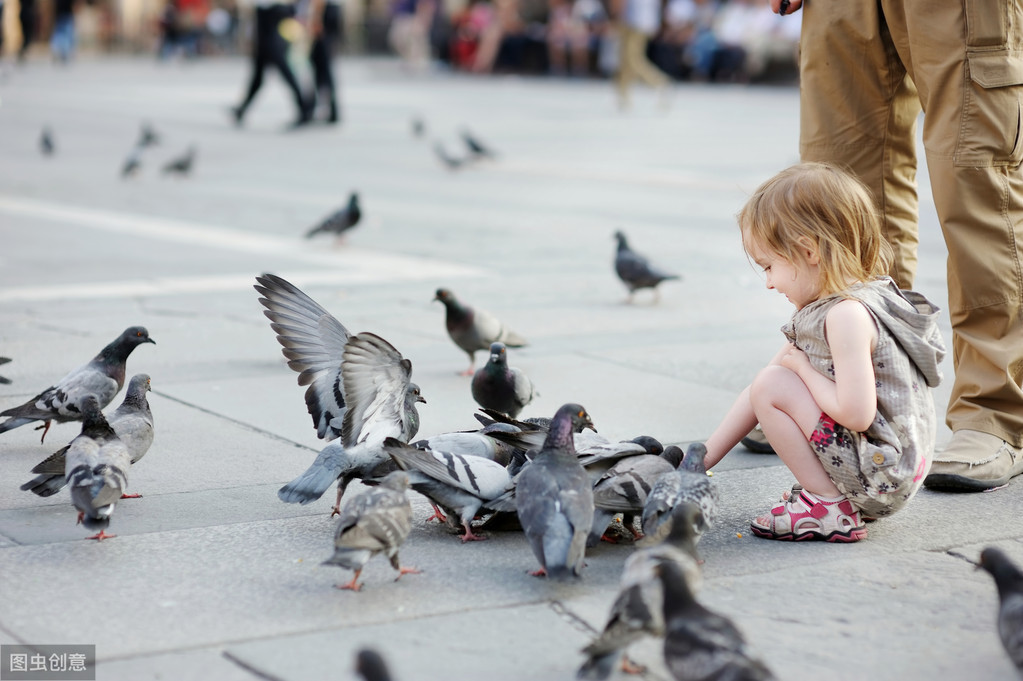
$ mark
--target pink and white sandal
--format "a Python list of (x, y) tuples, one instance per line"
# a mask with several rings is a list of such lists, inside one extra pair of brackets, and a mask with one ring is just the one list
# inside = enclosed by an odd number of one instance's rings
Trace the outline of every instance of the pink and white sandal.
[(848, 499), (824, 501), (805, 490), (795, 488), (787, 500), (771, 509), (770, 515), (751, 521), (751, 531), (759, 537), (789, 541), (813, 540), (833, 542), (854, 542), (867, 537), (867, 530), (858, 512)]

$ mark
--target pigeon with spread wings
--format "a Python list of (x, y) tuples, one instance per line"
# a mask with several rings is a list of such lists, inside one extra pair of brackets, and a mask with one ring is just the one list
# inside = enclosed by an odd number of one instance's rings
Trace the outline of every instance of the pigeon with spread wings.
[(325, 309), (288, 281), (271, 274), (257, 277), (256, 289), (290, 367), (299, 373), (299, 385), (307, 385), (306, 403), (320, 439), (340, 441), (328, 444), (304, 473), (280, 489), (278, 495), (284, 502), (306, 504), (320, 498), (333, 481), (338, 481), (338, 492), (333, 511), (337, 513), (344, 490), (352, 480), (378, 476), (393, 465), (381, 445), (388, 436), (407, 443), (419, 430), (419, 418), (416, 403), (425, 402), (417, 385), (411, 382), (411, 363), (387, 341), (373, 333), (352, 334)]

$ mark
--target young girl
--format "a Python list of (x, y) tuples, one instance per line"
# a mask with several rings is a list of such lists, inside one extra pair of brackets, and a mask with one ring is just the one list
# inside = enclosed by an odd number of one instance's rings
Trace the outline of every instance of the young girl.
[(751, 522), (752, 532), (766, 539), (856, 541), (867, 535), (862, 516), (878, 518), (899, 510), (919, 488), (930, 465), (935, 436), (935, 410), (929, 389), (941, 381), (938, 365), (946, 351), (936, 325), (937, 308), (917, 293), (899, 290), (885, 274), (893, 257), (867, 189), (849, 174), (825, 164), (809, 163), (786, 169), (760, 186), (738, 216), (744, 247), (750, 259), (764, 270), (767, 287), (785, 295), (797, 310), (782, 330), (788, 342), (743, 392), (707, 442), (706, 466), (711, 468), (759, 422), (771, 445), (799, 482), (779, 505)]

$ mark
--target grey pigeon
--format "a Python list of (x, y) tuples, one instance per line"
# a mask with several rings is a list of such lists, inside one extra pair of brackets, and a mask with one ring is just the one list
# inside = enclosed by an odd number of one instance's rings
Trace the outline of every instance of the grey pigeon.
[(348, 199), (346, 206), (333, 213), (306, 233), (306, 238), (311, 238), (319, 234), (332, 234), (339, 239), (349, 230), (359, 223), (361, 216), (361, 210), (359, 202), (359, 196), (357, 192), (351, 192)]
[(1020, 674), (1023, 678), (1023, 571), (1011, 561), (1005, 553), (996, 547), (988, 547), (982, 550), (978, 567), (982, 568), (991, 574), (995, 581), (1000, 601), (997, 622), (998, 632), (1005, 650)]
[(83, 398), (90, 395), (96, 398), (101, 408), (109, 404), (124, 385), (127, 358), (138, 345), (145, 343), (154, 343), (146, 329), (140, 326), (133, 326), (125, 330), (120, 336), (105, 347), (88, 363), (70, 372), (54, 385), (22, 405), (0, 412), (0, 416), (10, 417), (0, 425), (0, 434), (34, 421), (44, 421), (41, 442), (43, 441), (52, 420), (61, 423), (81, 419), (80, 403)]
[(693, 527), (701, 511), (693, 504), (684, 501), (673, 512), (678, 520), (672, 524), (672, 532), (656, 544), (636, 551), (627, 558), (621, 575), (618, 594), (613, 604), (606, 624), (599, 637), (582, 650), (588, 657), (577, 673), (579, 679), (605, 679), (609, 677), (628, 645), (645, 636), (664, 637), (663, 601), (664, 595), (662, 583), (658, 575), (658, 564), (669, 560), (680, 567), (692, 589), (698, 588), (702, 580)]
[(79, 522), (91, 529), (100, 529), (99, 533), (89, 538), (99, 540), (112, 537), (103, 531), (109, 525), (110, 517), (127, 484), (127, 471), (130, 465), (130, 456), (127, 446), (122, 442), (103, 416), (98, 402), (94, 396), (88, 395), (80, 402), (83, 424), (82, 433), (71, 442), (65, 456), (65, 477), (70, 488), (72, 502), (79, 512)]
[[(132, 466), (145, 455), (154, 440), (153, 418), (146, 394), (151, 390), (151, 380), (147, 374), (136, 374), (130, 381), (122, 404), (109, 416), (108, 423), (128, 449)], [(56, 452), (36, 466), (31, 470), (37, 477), (20, 486), (20, 489), (32, 492), (39, 496), (48, 497), (60, 491), (66, 484), (65, 474), (66, 456), (69, 445)], [(123, 498), (136, 498), (141, 495), (123, 495)]]
[(165, 174), (176, 174), (184, 177), (190, 175), (192, 171), (197, 151), (196, 147), (192, 144), (183, 155), (170, 161), (163, 166), (162, 171)]
[(341, 511), (334, 539), (335, 553), (322, 564), (335, 565), (354, 570), (352, 581), (336, 587), (356, 591), (362, 587), (357, 582), (363, 568), (373, 555), (384, 553), (400, 576), (419, 572), (414, 568), (400, 567), (397, 551), (411, 532), (412, 510), (407, 495), (410, 477), (403, 471), (392, 471), (383, 478), (377, 486), (371, 487), (347, 501)]
[(472, 155), (478, 157), (493, 158), (497, 155), (490, 149), (476, 138), (467, 130), (463, 130), (461, 136)]
[[(0, 384), (10, 384), (12, 381), (4, 376), (0, 376)], [(9, 358), (4, 357), (0, 357), (0, 366), (11, 362), (12, 360)]]
[(355, 670), (365, 681), (391, 681), (392, 677), (386, 663), (381, 655), (375, 650), (364, 648), (357, 651)]
[(702, 443), (693, 443), (688, 448), (682, 462), (677, 469), (658, 478), (648, 496), (642, 512), (642, 530), (645, 535), (655, 535), (661, 524), (670, 519), (671, 510), (682, 501), (689, 501), (699, 506), (702, 514), (701, 524), (697, 529), (698, 538), (713, 526), (717, 517), (720, 498), (720, 492), (715, 482), (707, 473), (705, 464), (706, 448)]
[(453, 454), (476, 456), (492, 460), (504, 466), (508, 466), (515, 451), (514, 447), (493, 436), (494, 432), (502, 432), (511, 427), (504, 424), (493, 424), (477, 431), (466, 431), (446, 433), (442, 433), (411, 443), (413, 447), (449, 452)]
[(534, 397), (533, 384), (523, 371), (508, 365), (505, 345), (500, 342), (493, 342), (490, 347), (490, 355), (487, 364), (475, 372), (471, 385), (471, 393), (478, 405), (506, 414), (514, 419)]
[(649, 288), (654, 290), (655, 300), (659, 299), (659, 293), (657, 287), (662, 281), (680, 279), (679, 275), (665, 272), (651, 265), (647, 258), (631, 250), (625, 236), (621, 231), (616, 231), (615, 236), (618, 242), (615, 260), (615, 270), (618, 276), (629, 290), (628, 302), (632, 301), (634, 293), (640, 289)]
[(140, 131), (140, 135), (136, 146), (140, 149), (158, 145), (160, 141), (160, 137), (150, 123), (143, 123)]
[(441, 163), (450, 170), (456, 170), (460, 168), (466, 163), (467, 159), (458, 157), (451, 156), (446, 150), (440, 141), (436, 141), (433, 148), (436, 156)]
[(657, 565), (663, 587), (663, 611), (665, 626), (664, 661), (676, 681), (770, 681), (776, 678), (760, 660), (753, 657), (741, 633), (729, 619), (709, 610), (696, 601), (693, 587), (689, 583), (684, 569), (674, 561), (664, 560)]
[(586, 539), (592, 525), (594, 513), (592, 483), (577, 459), (573, 443), (573, 432), (578, 426), (595, 430), (587, 412), (579, 404), (565, 404), (554, 415), (545, 443), (530, 465), (523, 468), (516, 479), (515, 494), (516, 512), (531, 548), (541, 566), (533, 575), (561, 579), (580, 576), (584, 560)]
[(625, 514), (624, 526), (638, 539), (634, 520), (641, 515), (648, 496), (657, 480), (664, 474), (674, 471), (681, 461), (682, 452), (676, 447), (670, 447), (659, 455), (647, 454), (627, 457), (616, 462), (598, 479), (594, 487), (594, 497), (595, 511), (593, 528), (588, 541), (588, 547), (597, 546), (613, 517), (619, 513)]
[(338, 481), (338, 495), (332, 512), (337, 513), (344, 490), (353, 479), (378, 476), (394, 466), (381, 445), (388, 436), (407, 443), (418, 431), (420, 422), (416, 403), (425, 402), (417, 385), (411, 382), (412, 363), (385, 340), (372, 333), (350, 334), (342, 324), (297, 287), (271, 273), (257, 277), (256, 290), (263, 295), (260, 300), (292, 369), (300, 372), (299, 385), (307, 385), (306, 402), (320, 438), (330, 440), (340, 437), (340, 441), (328, 444), (304, 473), (280, 489), (278, 495), (284, 502), (307, 504), (318, 499), (334, 481)]
[(40, 140), (40, 150), (43, 155), (48, 156), (52, 156), (55, 152), (55, 142), (52, 130), (47, 126), (42, 129)]
[[(464, 530), (462, 542), (487, 539), (473, 532), (471, 522), (481, 508), (510, 491), (513, 486), (511, 477), (505, 467), (492, 460), (480, 457), (448, 453), (438, 450), (418, 449), (389, 438), (384, 443), (384, 448), (401, 469), (408, 471), (410, 481), (413, 489), (427, 497), (437, 506), (458, 517)], [(511, 510), (508, 506), (502, 505), (502, 509)]]
[(475, 352), (479, 350), (488, 350), (493, 342), (501, 342), (507, 347), (519, 348), (528, 344), (527, 340), (510, 329), (494, 316), (485, 310), (473, 308), (460, 302), (449, 289), (438, 288), (434, 300), (442, 302), (445, 308), (445, 327), (452, 341), (468, 355), (470, 360), (469, 368), (464, 371), (462, 375), (474, 375)]
[(141, 168), (141, 164), (142, 146), (135, 146), (127, 157), (122, 165), (121, 172), (121, 177), (126, 178), (133, 177), (138, 174)]

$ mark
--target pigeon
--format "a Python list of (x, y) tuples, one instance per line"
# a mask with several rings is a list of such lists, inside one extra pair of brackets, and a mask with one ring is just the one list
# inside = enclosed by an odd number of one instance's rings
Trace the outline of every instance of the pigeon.
[(0, 424), (0, 434), (34, 421), (43, 421), (41, 442), (43, 441), (52, 421), (60, 423), (81, 419), (80, 402), (87, 395), (95, 396), (101, 408), (108, 405), (124, 385), (127, 358), (138, 345), (145, 343), (154, 343), (145, 327), (134, 326), (128, 328), (116, 339), (103, 348), (98, 355), (86, 364), (72, 371), (55, 384), (22, 405), (0, 412), (0, 416), (10, 417)]
[(466, 145), (473, 156), (478, 157), (493, 158), (497, 156), (494, 152), (484, 145), (467, 130), (463, 130), (461, 136)]
[[(0, 375), (0, 384), (11, 384), (12, 380)], [(12, 360), (9, 358), (4, 357), (0, 357), (0, 365), (6, 364), (11, 362)]]
[(299, 385), (308, 385), (305, 399), (319, 438), (329, 440), (341, 439), (327, 445), (304, 473), (278, 491), (279, 498), (287, 503), (307, 504), (318, 499), (334, 481), (338, 481), (337, 501), (331, 509), (334, 514), (339, 512), (340, 499), (352, 479), (380, 476), (394, 465), (380, 446), (388, 436), (407, 442), (418, 432), (420, 420), (415, 404), (425, 401), (417, 384), (411, 382), (412, 363), (383, 338), (368, 332), (352, 334), (333, 316), (290, 282), (271, 274), (258, 276), (255, 288), (262, 296), (260, 301), (292, 370), (300, 372)]
[(412, 119), (411, 126), (411, 130), (414, 137), (421, 138), (425, 135), (426, 126), (425, 122), (421, 117), (417, 116)]
[[(146, 395), (151, 389), (151, 380), (147, 374), (137, 374), (130, 380), (123, 402), (109, 417), (108, 423), (128, 449), (132, 466), (145, 455), (154, 440), (153, 416)], [(69, 445), (56, 452), (32, 469), (32, 472), (38, 476), (20, 486), (21, 490), (30, 491), (41, 497), (51, 496), (61, 490), (66, 484), (65, 474), (66, 455)], [(141, 495), (122, 495), (122, 498), (136, 498)]]
[(42, 129), (39, 145), (41, 153), (46, 156), (52, 156), (55, 152), (55, 144), (52, 130), (47, 126)]
[(996, 583), (1000, 602), (997, 622), (998, 632), (1004, 647), (1011, 660), (1023, 677), (1023, 571), (1013, 563), (1003, 551), (994, 547), (987, 547), (981, 552), (978, 566), (991, 574)]
[(662, 281), (680, 279), (679, 275), (663, 272), (652, 266), (647, 258), (631, 250), (625, 236), (620, 230), (614, 233), (618, 243), (615, 259), (615, 270), (618, 276), (630, 291), (627, 301), (631, 303), (636, 291), (643, 288), (650, 288), (654, 290), (655, 300), (659, 300), (659, 293), (657, 287)]
[(165, 174), (175, 173), (183, 177), (190, 175), (194, 162), (197, 150), (194, 145), (188, 148), (183, 156), (171, 160), (163, 166), (162, 171)]
[(694, 525), (698, 520), (700, 512), (697, 506), (688, 502), (683, 502), (672, 511), (678, 521), (671, 524), (671, 533), (654, 545), (638, 550), (627, 558), (622, 571), (618, 594), (612, 606), (606, 625), (597, 639), (583, 649), (587, 659), (576, 674), (579, 679), (605, 679), (610, 676), (627, 646), (644, 636), (664, 637), (663, 600), (664, 596), (662, 584), (657, 572), (657, 566), (662, 562), (671, 561), (680, 567), (690, 587), (695, 590), (702, 582), (700, 564), (695, 545)]
[(127, 471), (130, 465), (130, 455), (127, 447), (118, 437), (101, 412), (99, 403), (95, 396), (89, 394), (79, 403), (83, 424), (81, 434), (69, 444), (65, 457), (65, 481), (70, 485), (72, 502), (79, 512), (79, 521), (88, 528), (101, 530), (92, 539), (101, 540), (115, 536), (105, 534), (104, 529), (109, 526), (110, 517), (127, 484)]
[(153, 127), (148, 123), (143, 123), (142, 127), (141, 127), (139, 139), (137, 143), (137, 148), (141, 149), (158, 145), (160, 140), (159, 136)]
[(682, 453), (678, 447), (670, 447), (659, 455), (647, 454), (627, 457), (618, 461), (599, 478), (594, 487), (595, 514), (593, 527), (587, 543), (588, 547), (596, 546), (602, 538), (613, 541), (610, 537), (603, 536), (614, 515), (625, 513), (624, 525), (638, 540), (639, 536), (635, 528), (635, 518), (641, 514), (648, 496), (656, 481), (663, 474), (673, 472), (681, 461)]
[(573, 431), (579, 426), (595, 430), (590, 417), (582, 406), (570, 403), (562, 406), (555, 415), (543, 447), (529, 466), (524, 467), (517, 477), (515, 489), (515, 502), (517, 515), (533, 552), (542, 567), (532, 575), (561, 579), (579, 577), (583, 567), (586, 539), (592, 525), (594, 513), (592, 483), (576, 457), (573, 442)]
[(677, 469), (658, 478), (648, 496), (642, 512), (642, 530), (645, 535), (654, 535), (662, 523), (670, 518), (671, 509), (683, 500), (693, 502), (699, 506), (702, 512), (701, 523), (697, 528), (697, 539), (714, 525), (717, 517), (720, 495), (719, 489), (713, 479), (708, 476), (704, 462), (706, 447), (701, 443), (693, 443), (688, 448), (682, 462)]
[(443, 303), (445, 310), (445, 326), (450, 337), (455, 344), (470, 356), (470, 367), (464, 371), (462, 375), (474, 375), (475, 351), (489, 349), (492, 343), (501, 342), (507, 347), (517, 348), (527, 345), (528, 341), (507, 327), (499, 320), (487, 311), (462, 304), (449, 289), (438, 288), (434, 300)]
[(505, 429), (513, 427), (503, 424), (494, 424), (477, 431), (466, 431), (443, 433), (411, 443), (415, 448), (437, 450), (457, 454), (482, 457), (496, 462), (503, 466), (508, 466), (516, 449), (512, 446), (493, 436), (494, 432), (506, 432)]
[(335, 553), (322, 564), (335, 565), (354, 570), (352, 581), (336, 586), (340, 589), (358, 591), (362, 587), (357, 582), (363, 568), (372, 556), (382, 552), (388, 557), (394, 569), (399, 572), (398, 579), (405, 574), (418, 573), (418, 569), (400, 566), (397, 552), (410, 533), (412, 520), (412, 510), (406, 493), (409, 486), (409, 475), (403, 471), (391, 471), (375, 486), (348, 500), (341, 511), (334, 539)]
[(344, 233), (358, 224), (361, 218), (361, 210), (359, 204), (359, 197), (357, 192), (351, 192), (346, 206), (335, 212), (326, 218), (319, 224), (307, 232), (306, 238), (311, 238), (321, 233), (327, 233), (334, 234), (339, 240)]
[(533, 400), (535, 394), (532, 382), (522, 371), (507, 364), (505, 343), (495, 342), (490, 345), (490, 356), (486, 365), (475, 372), (471, 385), (471, 393), (478, 405), (506, 414), (513, 419)]
[[(390, 438), (384, 441), (384, 448), (401, 469), (408, 471), (412, 488), (427, 497), (435, 505), (458, 517), (464, 530), (462, 542), (487, 539), (473, 532), (471, 522), (480, 508), (510, 491), (513, 486), (511, 477), (504, 466), (487, 458), (448, 453), (439, 450), (417, 449)], [(497, 510), (513, 510), (514, 506), (502, 504)]]
[(134, 147), (123, 163), (121, 170), (121, 177), (126, 178), (133, 177), (137, 175), (141, 169), (141, 162), (142, 146), (139, 145)]
[(365, 648), (357, 651), (355, 671), (366, 681), (391, 681), (392, 678), (388, 668), (383, 658), (379, 653), (371, 649)]
[(664, 655), (666, 665), (676, 681), (718, 680), (741, 681), (772, 681), (776, 678), (761, 661), (753, 658), (741, 633), (729, 619), (706, 608), (694, 599), (693, 587), (688, 581), (683, 567), (671, 559), (658, 562), (657, 568), (663, 587), (663, 612), (665, 627)]
[(436, 155), (440, 162), (450, 170), (456, 170), (460, 168), (466, 163), (467, 159), (465, 158), (454, 157), (449, 154), (448, 153), (440, 141), (436, 141), (433, 148)]

